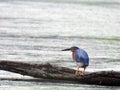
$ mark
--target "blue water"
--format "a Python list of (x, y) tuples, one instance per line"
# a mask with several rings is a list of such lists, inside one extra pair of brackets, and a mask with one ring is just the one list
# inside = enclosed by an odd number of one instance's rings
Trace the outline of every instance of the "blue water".
[[(44, 63), (48, 62), (56, 65), (63, 66), (75, 69), (76, 66), (71, 57), (71, 52), (63, 52), (60, 50), (73, 46), (77, 46), (84, 49), (88, 52), (90, 59), (90, 66), (85, 70), (88, 71), (115, 70), (120, 72), (120, 13), (120, 1), (116, 0), (73, 0), (25, 0), (1, 0), (0, 3), (0, 60), (4, 60), (21, 61), (35, 63)], [(39, 90), (37, 89), (46, 90), (63, 90), (67, 89), (72, 90), (112, 90), (119, 90), (119, 87), (90, 85), (76, 84), (68, 83), (64, 83), (42, 82), (36, 82), (18, 81), (0, 80), (0, 90), (22, 90), (20, 89), (27, 90)], [(33, 77), (24, 76), (17, 74), (9, 72), (4, 71), (0, 70), (0, 79), (5, 77), (9, 78), (13, 78), (28, 79)]]

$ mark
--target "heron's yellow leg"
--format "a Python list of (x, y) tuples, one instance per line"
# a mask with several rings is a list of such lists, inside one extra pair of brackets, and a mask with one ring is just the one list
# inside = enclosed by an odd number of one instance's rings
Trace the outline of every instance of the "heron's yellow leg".
[(75, 76), (78, 76), (78, 74), (80, 66), (78, 65), (76, 69)]
[(86, 75), (85, 74), (85, 67), (84, 70), (79, 74), (82, 76)]

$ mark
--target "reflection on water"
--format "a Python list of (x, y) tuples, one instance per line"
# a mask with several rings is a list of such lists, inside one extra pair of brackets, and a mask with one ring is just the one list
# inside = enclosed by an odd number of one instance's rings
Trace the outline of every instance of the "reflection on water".
[[(65, 66), (71, 68), (75, 68), (75, 64), (71, 58), (71, 52), (62, 52), (61, 50), (68, 47), (75, 46), (75, 45), (84, 49), (89, 53), (90, 59), (90, 65), (87, 69), (87, 71), (110, 70), (114, 70), (119, 71), (120, 60), (120, 32), (119, 28), (120, 24), (120, 15), (119, 11), (120, 7), (120, 2), (112, 0), (110, 1), (103, 1), (105, 0), (99, 1), (95, 0), (87, 1), (76, 0), (76, 2), (70, 1), (72, 0), (62, 1), (55, 0), (49, 1), (45, 0), (45, 1), (40, 0), (32, 1), (6, 0), (0, 2), (0, 60), (6, 60), (21, 61), (35, 63), (43, 63), (47, 62), (61, 66)], [(3, 90), (17, 90), (21, 89), (25, 90), (25, 89), (29, 90), (48, 89), (67, 89), (69, 86), (69, 89), (85, 89), (89, 90), (96, 89), (114, 90), (118, 89), (113, 87), (97, 86), (92, 85), (70, 84), (61, 83), (39, 82), (32, 82), (14, 81), (10, 81), (4, 80), (6, 81), (0, 81), (0, 85), (1, 85), (0, 89)], [(30, 78), (17, 74), (8, 72), (0, 71), (0, 77), (24, 78)]]

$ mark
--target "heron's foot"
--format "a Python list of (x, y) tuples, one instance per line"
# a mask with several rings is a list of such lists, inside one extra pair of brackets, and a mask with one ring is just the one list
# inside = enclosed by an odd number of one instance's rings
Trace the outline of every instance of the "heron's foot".
[(80, 76), (78, 75), (80, 74), (75, 74), (76, 77)]
[(75, 76), (78, 77), (78, 75), (79, 75), (77, 70), (76, 69)]
[(84, 70), (83, 72), (82, 70), (80, 73), (80, 76), (84, 76), (85, 74)]

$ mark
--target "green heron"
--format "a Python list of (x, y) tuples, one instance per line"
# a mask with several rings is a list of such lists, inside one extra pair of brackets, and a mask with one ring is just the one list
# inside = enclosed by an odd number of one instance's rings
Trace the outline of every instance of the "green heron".
[(84, 75), (85, 74), (85, 70), (86, 68), (89, 64), (89, 57), (86, 51), (75, 46), (73, 46), (73, 47), (61, 50), (64, 51), (72, 51), (72, 55), (73, 61), (74, 59), (77, 65), (76, 72), (75, 71), (75, 76), (78, 76), (79, 72), (79, 68), (84, 68), (84, 70), (80, 72), (80, 75)]

